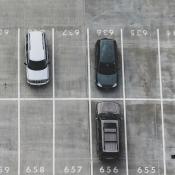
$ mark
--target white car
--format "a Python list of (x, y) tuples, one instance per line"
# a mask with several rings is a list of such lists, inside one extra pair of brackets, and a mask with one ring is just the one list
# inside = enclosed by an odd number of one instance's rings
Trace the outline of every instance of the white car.
[(31, 85), (35, 85), (38, 86), (46, 84), (49, 82), (49, 68), (48, 53), (48, 49), (46, 37), (45, 33), (41, 31), (31, 31), (26, 34), (26, 46), (25, 50), (26, 52), (26, 61), (24, 64), (26, 65), (27, 83)]

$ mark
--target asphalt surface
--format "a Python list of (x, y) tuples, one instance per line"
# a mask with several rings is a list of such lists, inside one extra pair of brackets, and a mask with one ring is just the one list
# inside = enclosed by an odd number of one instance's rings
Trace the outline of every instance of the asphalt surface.
[[(175, 73), (174, 69), (175, 63), (174, 57), (175, 35), (174, 18), (175, 2), (168, 0), (147, 0), (143, 1), (137, 0), (63, 0), (29, 0), (0, 0), (0, 127), (0, 134), (1, 138), (0, 147), (0, 174), (17, 175), (20, 162), (20, 175), (35, 174), (53, 175), (53, 160), (55, 160), (55, 175), (72, 174), (91, 175), (91, 168), (94, 175), (112, 174), (125, 175), (164, 175), (164, 149), (167, 175), (175, 175), (174, 161), (171, 157), (175, 154), (174, 124), (175, 102)], [(115, 162), (103, 162), (99, 161), (96, 151), (95, 106), (98, 101), (106, 100), (111, 98), (121, 105), (122, 113), (121, 117), (120, 156)], [(24, 46), (26, 31), (36, 29), (45, 31), (48, 38), (50, 66), (50, 81), (48, 85), (37, 88), (31, 87), (26, 83)], [(116, 39), (118, 45), (119, 59), (118, 71), (119, 75), (118, 87), (111, 91), (101, 91), (96, 87), (95, 82), (94, 48), (96, 40), (105, 37)], [(159, 28), (160, 51), (162, 78), (163, 117), (161, 113), (159, 61), (158, 33)], [(122, 54), (122, 45), (123, 49), (125, 76), (126, 107), (123, 103)], [(90, 73), (90, 83), (88, 79), (88, 53), (87, 28), (89, 29)], [(53, 128), (55, 124), (55, 152), (53, 156)], [(89, 82), (92, 101), (90, 109), (88, 104), (89, 91), (88, 87)], [(55, 70), (52, 69), (52, 54), (54, 43), (54, 54)], [(53, 88), (55, 92), (55, 113), (53, 113)], [(18, 60), (20, 64), (20, 82), (18, 87)], [(17, 110), (20, 101), (20, 116)], [(52, 71), (55, 76), (53, 87)], [(164, 135), (165, 143), (164, 148), (162, 134)], [(126, 109), (126, 121), (124, 115), (124, 109)], [(128, 150), (124, 149), (127, 143)], [(54, 40), (52, 32), (54, 28)], [(91, 147), (92, 149), (92, 162), (91, 158)], [(17, 100), (19, 94), (21, 99)], [(91, 111), (91, 122), (89, 119)], [(128, 159), (128, 170), (126, 163)], [(52, 117), (55, 116), (55, 123)], [(92, 148), (90, 143), (92, 138)], [(121, 36), (121, 28), (123, 33)], [(164, 126), (162, 124), (162, 116)]]

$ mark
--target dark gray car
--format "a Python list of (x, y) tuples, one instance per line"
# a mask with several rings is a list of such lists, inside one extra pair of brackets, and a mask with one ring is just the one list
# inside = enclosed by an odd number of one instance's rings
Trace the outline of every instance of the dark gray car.
[(120, 105), (114, 102), (99, 102), (98, 104), (97, 102), (96, 113), (96, 127), (97, 147), (97, 152), (100, 160), (113, 160), (118, 158), (120, 150), (119, 145), (120, 138), (119, 134), (120, 128), (119, 130), (120, 124)]
[(96, 43), (95, 51), (96, 61), (96, 83), (97, 87), (102, 88), (115, 88), (117, 85), (117, 81), (118, 77), (117, 68), (118, 55), (117, 50), (117, 44), (115, 40), (106, 38), (105, 38), (98, 40)]

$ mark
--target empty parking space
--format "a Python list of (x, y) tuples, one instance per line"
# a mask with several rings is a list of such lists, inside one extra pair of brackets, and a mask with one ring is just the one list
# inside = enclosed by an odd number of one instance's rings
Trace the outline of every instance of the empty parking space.
[(160, 32), (160, 52), (161, 58), (162, 76), (163, 93), (163, 97), (166, 98), (174, 98), (175, 96), (175, 80), (174, 76), (175, 72), (174, 70), (175, 62), (174, 57), (175, 53), (174, 49), (175, 43), (175, 28), (172, 26), (168, 26), (164, 27), (161, 27)]
[(83, 175), (84, 174), (89, 175), (90, 173), (90, 155), (89, 148), (90, 150), (89, 143), (89, 135), (88, 112), (88, 102), (86, 101), (56, 101), (56, 111), (55, 116), (56, 120), (55, 125), (56, 126), (55, 133), (55, 153), (56, 171), (55, 169), (56, 174), (62, 174), (67, 171), (67, 174), (74, 174), (70, 172), (74, 170), (72, 169), (76, 169), (74, 173), (77, 174)]
[(53, 135), (52, 134), (52, 128), (53, 124), (52, 119), (53, 114), (52, 113), (52, 102), (48, 101), (22, 101), (21, 104), (21, 138), (21, 149), (20, 153), (21, 153), (20, 157), (21, 163), (21, 174), (46, 174), (51, 175), (52, 173), (52, 148), (53, 144), (52, 139)]
[(124, 57), (125, 71), (126, 93), (126, 97), (139, 98), (159, 98), (160, 94), (159, 79), (158, 58), (157, 43), (157, 38), (156, 29), (152, 29), (148, 27), (129, 27), (124, 29)]
[[(122, 76), (121, 49), (121, 40), (120, 29), (119, 27), (109, 26), (98, 26), (98, 25), (91, 28), (90, 27), (89, 37), (90, 63), (90, 67), (91, 67), (90, 71), (91, 89), (91, 97), (94, 98), (121, 98), (122, 96)], [(118, 85), (116, 88), (108, 90), (102, 90), (96, 87), (96, 74), (95, 55), (95, 46), (97, 39), (108, 38), (115, 39), (117, 43), (118, 47), (118, 51), (119, 57), (117, 61), (117, 67), (118, 81)]]
[(92, 145), (93, 153), (93, 164), (94, 170), (93, 170), (95, 175), (108, 174), (113, 175), (117, 174), (121, 175), (125, 175), (126, 173), (126, 162), (125, 147), (124, 122), (123, 109), (123, 105), (121, 101), (114, 101), (119, 104), (121, 109), (121, 116), (120, 127), (120, 131), (119, 142), (120, 140), (119, 148), (120, 152), (118, 156), (117, 160), (113, 161), (103, 161), (99, 160), (99, 158), (97, 154), (97, 148), (96, 129), (96, 107), (97, 101), (93, 101), (92, 104), (92, 141), (93, 147)]
[(175, 173), (174, 164), (175, 147), (175, 140), (174, 136), (175, 134), (174, 127), (175, 121), (174, 117), (175, 109), (175, 103), (173, 102), (165, 102), (164, 105), (164, 110), (165, 132), (166, 154), (166, 160), (167, 174), (169, 175), (173, 175)]
[(50, 71), (49, 72), (50, 80), (48, 84), (44, 86), (41, 86), (37, 87), (31, 86), (27, 83), (26, 74), (26, 67), (24, 64), (25, 61), (26, 63), (25, 52), (25, 39), (27, 32), (32, 30), (36, 30), (38, 29), (36, 28), (30, 28), (28, 29), (21, 29), (20, 32), (20, 70), (20, 83), (21, 97), (24, 98), (47, 98), (52, 97), (53, 92), (52, 91), (52, 31), (50, 27), (50, 29), (42, 28), (44, 29), (40, 28), (37, 30), (42, 30), (45, 31), (47, 40), (48, 42), (49, 56), (49, 60), (50, 62), (49, 67)]
[(129, 170), (129, 174), (131, 175), (142, 174), (153, 174), (157, 175), (159, 174), (163, 175), (163, 158), (162, 153), (163, 155), (162, 144), (162, 125), (160, 109), (160, 104), (155, 102), (148, 102), (142, 101), (138, 102), (130, 101), (131, 102), (127, 102), (126, 106), (127, 118), (127, 124), (128, 146), (128, 150)]
[(70, 97), (87, 97), (87, 83), (88, 85), (87, 68), (86, 43), (86, 32), (84, 28), (82, 27), (75, 28), (75, 27), (66, 28), (62, 27), (64, 28), (56, 28), (55, 31), (55, 94), (57, 98), (61, 97), (65, 98)]
[(17, 41), (18, 43), (17, 36), (17, 29), (9, 29), (3, 28), (5, 29), (0, 30), (0, 53), (1, 57), (0, 62), (0, 80), (1, 78), (0, 87), (0, 97), (3, 98), (12, 98), (17, 97), (17, 75), (18, 69), (17, 64), (18, 66), (17, 52), (18, 48), (17, 47)]
[(1, 157), (0, 160), (1, 174), (8, 174), (15, 175), (17, 174), (17, 170), (18, 164), (17, 166), (18, 154), (18, 125), (17, 120), (18, 122), (17, 109), (17, 102), (15, 101), (1, 101), (0, 104), (0, 112), (1, 110), (0, 117), (0, 135), (1, 139), (0, 150)]

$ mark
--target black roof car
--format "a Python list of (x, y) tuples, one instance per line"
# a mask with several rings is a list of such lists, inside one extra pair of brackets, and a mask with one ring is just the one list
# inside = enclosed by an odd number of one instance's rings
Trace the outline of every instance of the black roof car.
[(97, 132), (96, 130), (97, 144), (97, 152), (99, 156), (100, 160), (113, 160), (117, 158), (119, 154), (120, 149), (119, 148), (119, 141), (120, 113), (120, 109), (119, 104), (118, 104), (114, 102), (99, 102), (98, 104), (97, 102), (96, 113), (96, 126)]
[(117, 71), (117, 65), (118, 57), (117, 48), (117, 44), (115, 40), (106, 38), (102, 38), (104, 39), (97, 40), (95, 48), (96, 70), (96, 83), (97, 87), (104, 88), (115, 88), (117, 85), (117, 80), (118, 76)]

